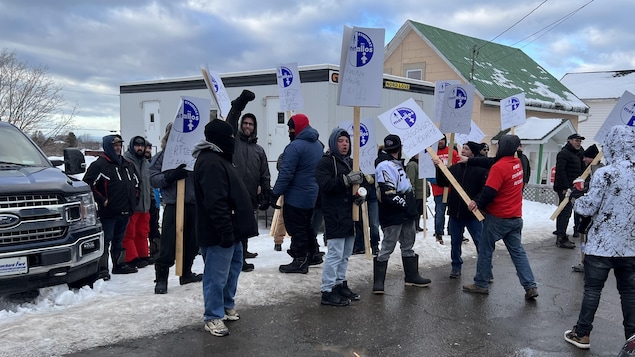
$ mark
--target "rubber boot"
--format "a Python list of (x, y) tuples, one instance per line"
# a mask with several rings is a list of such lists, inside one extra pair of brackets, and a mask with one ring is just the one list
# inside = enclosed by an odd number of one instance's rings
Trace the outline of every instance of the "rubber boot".
[(133, 266), (129, 266), (125, 261), (126, 254), (126, 250), (122, 249), (119, 254), (116, 260), (115, 266), (113, 268), (112, 273), (115, 274), (125, 274), (136, 273), (138, 272), (137, 268)]
[(387, 267), (388, 261), (381, 262), (377, 260), (376, 255), (373, 260), (373, 294), (384, 294), (384, 284)]
[(109, 253), (106, 249), (100, 258), (98, 265), (98, 279), (102, 279), (105, 281), (107, 281), (111, 279), (111, 277), (109, 273)]
[(427, 287), (431, 284), (431, 280), (420, 276), (418, 270), (418, 260), (419, 256), (415, 254), (415, 256), (411, 257), (402, 257), (403, 264), (405, 277), (405, 286)]
[(155, 265), (155, 291), (154, 289), (155, 294), (167, 294), (168, 288), (168, 280), (169, 268), (163, 267), (164, 266)]

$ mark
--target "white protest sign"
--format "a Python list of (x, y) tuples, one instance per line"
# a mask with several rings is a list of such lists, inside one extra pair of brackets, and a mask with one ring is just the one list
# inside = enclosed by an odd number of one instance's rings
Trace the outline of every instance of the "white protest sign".
[(355, 27), (351, 30), (345, 26), (342, 42), (342, 52), (341, 60), (346, 52), (345, 60), (341, 61), (339, 79), (340, 89), (338, 99), (338, 105), (347, 106), (381, 107), (383, 79), (384, 48), (385, 30), (377, 28), (361, 28)]
[(193, 149), (197, 143), (205, 138), (204, 131), (205, 125), (209, 122), (210, 104), (209, 99), (190, 97), (181, 97), (180, 101), (180, 105), (167, 141), (162, 166), (162, 171), (173, 169), (184, 163), (189, 171), (194, 169), (195, 158), (192, 155)]
[(616, 125), (620, 125), (635, 126), (635, 95), (629, 91), (625, 91), (608, 116), (594, 137), (594, 140), (599, 143), (604, 143), (604, 139), (612, 127)]
[(475, 86), (470, 84), (453, 84), (446, 87), (442, 105), (441, 118), (439, 129), (445, 133), (469, 134), (470, 129), (470, 124), (473, 106), (473, 101)]
[(441, 120), (441, 113), (445, 92), (445, 88), (453, 84), (460, 84), (460, 80), (445, 80), (443, 81), (435, 81), (434, 104), (434, 113), (433, 122), (438, 124)]
[(470, 141), (477, 142), (475, 143), (480, 143), (486, 135), (483, 132), (476, 124), (474, 121), (471, 121), (471, 128), (469, 134), (456, 134), (455, 139), (456, 143), (462, 145)]
[(423, 179), (424, 178), (432, 178), (436, 177), (436, 168), (432, 160), (432, 158), (427, 152), (427, 150), (425, 150), (419, 154), (418, 177)]
[(524, 124), (526, 122), (525, 99), (525, 93), (519, 93), (519, 94), (511, 96), (500, 101), (501, 130), (503, 130), (520, 125)]
[(202, 67), (203, 77), (209, 90), (212, 95), (212, 97), (220, 111), (220, 117), (225, 118), (228, 114), (231, 108), (231, 101), (227, 93), (219, 74), (216, 72), (212, 72), (205, 68)]
[[(375, 167), (374, 162), (377, 156), (378, 146), (375, 140), (376, 135), (374, 119), (370, 118), (368, 119), (362, 119), (360, 122), (360, 136), (359, 140), (360, 154), (360, 170), (366, 174), (375, 174)], [(354, 144), (353, 140), (355, 140), (354, 136), (353, 123), (352, 121), (341, 121), (338, 126), (348, 132), (351, 138), (351, 145)]]
[(398, 135), (402, 141), (403, 149), (403, 153), (407, 156), (412, 156), (437, 142), (444, 136), (425, 113), (412, 98), (411, 98), (378, 116), (379, 119), (389, 132)]
[(300, 75), (298, 70), (297, 63), (289, 63), (287, 64), (280, 64), (277, 68), (277, 81), (279, 93), (281, 111), (290, 111), (302, 109), (304, 105), (301, 89)]

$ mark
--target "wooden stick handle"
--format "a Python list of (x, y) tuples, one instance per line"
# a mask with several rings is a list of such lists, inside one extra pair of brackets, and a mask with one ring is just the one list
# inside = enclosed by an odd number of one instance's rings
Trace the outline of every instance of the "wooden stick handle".
[(177, 189), (176, 212), (176, 234), (175, 257), (176, 263), (175, 270), (177, 276), (182, 276), (183, 268), (183, 241), (184, 223), (184, 219), (185, 183), (185, 179), (181, 179), (177, 181)]
[[(582, 174), (580, 178), (584, 180), (590, 175), (591, 171), (591, 167), (597, 164), (601, 159), (603, 155), (601, 151), (600, 151), (593, 160), (587, 167)], [(550, 217), (550, 220), (555, 220), (560, 213), (569, 202), (570, 198), (569, 196), (570, 192), (567, 192), (566, 196), (553, 213)]]
[[(463, 189), (446, 166), (441, 163), (438, 166), (450, 182), (453, 187), (466, 204), (467, 206), (471, 201), (471, 199)], [(473, 211), (472, 212), (479, 221), (484, 220), (484, 217), (478, 209)], [(431, 157), (436, 160), (439, 160), (439, 158), (435, 152), (433, 151), (431, 147), (428, 147), (427, 150)]]

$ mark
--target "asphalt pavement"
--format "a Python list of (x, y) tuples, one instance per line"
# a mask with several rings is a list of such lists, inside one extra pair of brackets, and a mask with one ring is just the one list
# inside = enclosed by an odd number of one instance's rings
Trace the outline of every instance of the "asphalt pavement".
[[(505, 248), (497, 248), (494, 259), (494, 282), (490, 285), (490, 295), (478, 295), (462, 292), (462, 285), (472, 283), (477, 259), (465, 258), (462, 278), (458, 280), (449, 279), (450, 265), (420, 271), (421, 275), (433, 279), (429, 288), (404, 287), (402, 271), (390, 270), (386, 278), (386, 295), (372, 295), (372, 281), (349, 281), (349, 285), (363, 297), (348, 307), (320, 306), (319, 286), (313, 294), (298, 296), (290, 295), (284, 304), (262, 307), (238, 308), (241, 319), (227, 324), (231, 332), (227, 337), (215, 337), (204, 331), (202, 322), (169, 333), (121, 342), (75, 353), (67, 356), (354, 356), (532, 356), (616, 356), (624, 342), (620, 301), (613, 275), (609, 276), (594, 323), (590, 351), (581, 350), (565, 342), (563, 332), (576, 323), (583, 291), (583, 274), (572, 272), (571, 267), (579, 261), (579, 249), (570, 250), (555, 248), (555, 239), (525, 246), (537, 282), (540, 296), (534, 301), (526, 301), (513, 265)], [(423, 260), (426, 252), (418, 252)], [(143, 320), (138, 326), (143, 329)]]

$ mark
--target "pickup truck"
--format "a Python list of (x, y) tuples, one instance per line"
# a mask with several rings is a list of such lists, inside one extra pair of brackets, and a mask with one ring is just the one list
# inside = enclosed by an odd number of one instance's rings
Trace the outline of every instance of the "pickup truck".
[[(85, 171), (84, 155), (78, 149), (65, 149), (63, 162), (51, 162), (31, 139), (17, 127), (7, 122), (0, 122), (0, 296), (36, 291), (40, 288), (61, 284), (74, 288), (92, 284), (97, 277), (98, 263), (104, 249), (102, 228), (97, 216), (95, 201), (89, 186), (72, 176)], [(54, 166), (65, 166), (64, 172)]]

